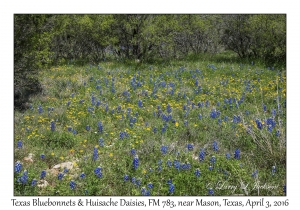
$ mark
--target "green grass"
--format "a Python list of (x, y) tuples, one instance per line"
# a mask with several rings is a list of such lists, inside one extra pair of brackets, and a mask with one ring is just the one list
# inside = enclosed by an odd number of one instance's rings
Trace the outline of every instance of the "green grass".
[[(14, 194), (19, 195), (141, 195), (143, 186), (153, 195), (207, 195), (210, 188), (214, 189), (214, 195), (284, 195), (283, 188), (286, 182), (286, 110), (285, 105), (286, 95), (286, 75), (283, 69), (271, 69), (257, 62), (253, 65), (248, 61), (238, 60), (227, 54), (213, 57), (209, 56), (190, 57), (183, 60), (160, 61), (149, 63), (127, 61), (123, 63), (110, 61), (84, 66), (69, 64), (53, 67), (40, 73), (39, 77), (43, 90), (41, 94), (31, 97), (30, 102), (33, 108), (22, 112), (15, 111), (14, 140), (15, 147), (14, 156), (15, 162), (20, 161), (23, 167), (19, 173), (15, 172), (14, 183)], [(49, 171), (55, 165), (67, 161), (73, 162), (74, 168), (65, 173), (62, 180), (58, 180), (57, 175)], [(44, 179), (50, 184), (46, 187), (31, 186), (32, 179), (40, 180), (40, 174), (44, 169), (48, 172)], [(136, 171), (133, 167), (134, 156), (130, 151), (134, 148), (139, 159), (139, 165)], [(27, 182), (23, 184), (18, 180), (23, 174), (24, 169), (28, 172)], [(268, 131), (267, 118), (276, 122), (272, 131)], [(98, 178), (93, 171), (101, 165), (102, 178)], [(30, 153), (34, 154), (32, 163), (22, 160)], [(205, 158), (203, 162), (198, 159), (201, 149), (205, 149)], [(169, 192), (169, 178), (176, 188), (173, 193)], [(240, 159), (234, 159), (235, 149), (240, 149)], [(215, 119), (211, 117), (212, 110), (221, 111)], [(93, 160), (94, 147), (98, 148), (98, 158)], [(257, 189), (257, 184), (271, 186), (267, 189)], [(76, 186), (74, 190), (70, 188), (70, 180), (75, 180)], [(258, 129), (256, 119), (263, 123), (263, 129)], [(98, 122), (103, 123), (103, 132), (98, 131)], [(174, 160), (180, 162), (180, 170), (174, 167)], [(160, 150), (163, 145), (168, 147), (166, 155)], [(241, 183), (248, 184), (247, 191), (241, 189)], [(128, 135), (120, 140), (120, 133), (126, 131)], [(218, 151), (213, 149), (213, 142), (218, 142)], [(195, 169), (200, 169), (200, 177), (195, 177)], [(55, 121), (55, 131), (51, 131), (50, 124)], [(23, 142), (22, 148), (17, 148), (18, 140)], [(171, 113), (166, 112), (168, 103), (172, 109)], [(194, 146), (192, 150), (187, 150), (187, 143)], [(98, 145), (101, 137), (104, 141), (104, 146)], [(216, 162), (211, 164), (212, 155), (216, 157)], [(38, 113), (38, 106), (42, 106), (43, 112)], [(142, 108), (137, 105), (140, 99), (143, 104)], [(172, 163), (171, 168), (166, 164), (169, 159)], [(272, 174), (272, 166), (276, 166), (276, 172)], [(124, 182), (124, 175), (128, 175), (129, 180)], [(80, 176), (83, 171), (86, 176), (82, 180)], [(231, 155), (231, 159), (226, 159), (227, 152)], [(235, 116), (240, 118), (238, 122), (234, 122)], [(152, 190), (147, 186), (150, 182), (153, 186)], [(90, 125), (90, 131), (86, 130), (86, 125)], [(251, 176), (257, 169), (259, 174)], [(126, 96), (125, 91), (130, 92), (130, 96)], [(96, 99), (92, 105), (92, 95)], [(276, 115), (272, 115), (272, 110), (276, 110)], [(41, 153), (45, 155), (44, 159), (40, 158)], [(173, 116), (167, 121), (168, 114)], [(173, 94), (171, 85), (175, 85)], [(164, 113), (167, 119), (161, 118)], [(138, 180), (134, 184), (132, 178)], [(265, 112), (262, 105), (266, 105)], [(98, 99), (101, 104), (97, 105)]]

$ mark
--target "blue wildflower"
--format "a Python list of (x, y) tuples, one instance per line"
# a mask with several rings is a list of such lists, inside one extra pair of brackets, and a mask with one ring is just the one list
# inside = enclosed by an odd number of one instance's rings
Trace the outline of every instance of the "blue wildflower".
[(170, 184), (169, 187), (169, 193), (173, 194), (175, 190), (175, 185), (174, 184)]
[(234, 158), (238, 160), (240, 159), (240, 149), (236, 149), (234, 154)]
[(212, 156), (210, 160), (211, 163), (214, 164), (216, 163), (216, 157), (214, 156)]
[(51, 131), (55, 131), (56, 126), (54, 121), (51, 121), (50, 125)]
[(125, 182), (129, 180), (129, 176), (128, 175), (124, 175), (123, 179), (124, 179)]
[(71, 180), (70, 183), (70, 187), (73, 191), (75, 189), (76, 185), (75, 181)]
[(141, 109), (143, 107), (143, 103), (142, 100), (140, 100), (138, 101), (138, 105)]
[(259, 170), (255, 170), (252, 174), (251, 176), (255, 178), (257, 177), (258, 171)]
[(226, 153), (226, 159), (229, 160), (231, 156), (229, 153)]
[(276, 170), (276, 166), (272, 166), (272, 175), (275, 175)]
[(88, 124), (86, 127), (87, 132), (88, 131), (90, 131), (90, 126)]
[(20, 139), (17, 143), (17, 148), (19, 149), (23, 147), (23, 143)]
[(172, 160), (171, 162), (169, 158), (167, 161), (167, 166), (170, 167), (172, 166)]
[(199, 168), (197, 168), (194, 173), (196, 177), (200, 177), (201, 172), (200, 172)]
[(104, 140), (105, 139), (101, 138), (97, 141), (99, 141), (99, 146), (102, 147), (104, 146)]
[(167, 153), (168, 147), (163, 145), (162, 147), (161, 145), (161, 149), (160, 149), (163, 155), (165, 155)]
[(59, 173), (58, 176), (58, 180), (62, 180), (62, 179), (64, 175), (63, 173)]
[(32, 188), (33, 187), (37, 184), (37, 180), (35, 179), (33, 179), (31, 183)]
[(187, 146), (186, 146), (189, 151), (192, 151), (194, 147), (194, 145), (192, 144), (187, 144)]
[(210, 195), (214, 195), (214, 191), (211, 187), (208, 191), (209, 196)]
[(205, 156), (205, 152), (204, 149), (201, 149), (200, 153), (199, 154), (199, 160), (200, 162), (204, 161)]
[(153, 184), (150, 182), (147, 186), (148, 188), (153, 189)]
[(214, 141), (212, 147), (213, 145), (213, 150), (216, 151), (220, 150), (219, 149), (218, 144), (216, 141)]
[(65, 167), (63, 173), (67, 173), (69, 170), (69, 169)]
[(20, 172), (22, 168), (22, 163), (21, 165), (20, 161), (17, 161), (15, 164), (15, 171), (16, 173), (20, 173)]
[(98, 166), (95, 170), (94, 168), (94, 173), (98, 178), (102, 178), (102, 170), (101, 166)]
[(23, 184), (26, 184), (28, 181), (28, 173), (26, 169), (23, 173), (23, 175), (17, 179), (17, 182), (19, 182)]
[(135, 156), (136, 155), (136, 151), (133, 147), (130, 152), (131, 154), (131, 155)]
[(138, 168), (139, 164), (139, 160), (137, 155), (136, 154), (133, 160), (133, 166), (135, 170)]
[(103, 131), (103, 126), (102, 122), (98, 122), (98, 129), (101, 134)]
[(208, 169), (211, 171), (213, 170), (213, 167), (211, 166), (210, 165)]
[(43, 179), (46, 175), (46, 170), (43, 170), (41, 173), (40, 178)]
[(98, 158), (98, 149), (96, 146), (94, 149), (93, 156), (93, 160), (97, 160)]
[(82, 179), (86, 177), (84, 176), (86, 176), (84, 172), (82, 172), (80, 176), (81, 179), (82, 177)]
[(41, 154), (40, 157), (42, 160), (45, 159), (45, 155), (43, 154)]

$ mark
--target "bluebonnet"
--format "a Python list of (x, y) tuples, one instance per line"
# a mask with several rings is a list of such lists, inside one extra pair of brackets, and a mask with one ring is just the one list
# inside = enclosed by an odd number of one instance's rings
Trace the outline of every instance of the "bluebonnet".
[(125, 132), (122, 132), (121, 130), (119, 137), (120, 135), (120, 139), (124, 139), (125, 137)]
[(179, 172), (180, 168), (180, 162), (178, 160), (174, 160), (174, 166)]
[(75, 181), (71, 180), (70, 183), (70, 187), (73, 191), (75, 189), (76, 185)]
[(98, 122), (98, 128), (99, 132), (103, 133), (101, 132), (103, 132), (103, 126), (102, 122)]
[(226, 159), (230, 159), (230, 154), (228, 153), (226, 153)]
[(50, 125), (51, 131), (55, 131), (56, 126), (54, 121), (51, 121)]
[(136, 170), (138, 168), (139, 164), (139, 160), (137, 155), (136, 154), (133, 160), (133, 168)]
[(214, 195), (214, 191), (211, 187), (208, 191), (209, 196), (210, 195)]
[(104, 146), (104, 140), (105, 139), (101, 138), (97, 141), (99, 141), (99, 146), (102, 147)]
[(161, 145), (161, 149), (160, 149), (163, 155), (167, 153), (168, 147), (163, 145), (162, 147)]
[(153, 129), (154, 134), (155, 133), (157, 133), (157, 128), (155, 126)]
[(31, 183), (31, 185), (32, 187), (36, 185), (37, 184), (37, 180), (35, 179), (33, 179)]
[(20, 148), (18, 149), (22, 148), (23, 144), (23, 143), (20, 139), (17, 143), (17, 148)]
[(276, 110), (274, 109), (272, 109), (272, 116), (275, 117), (276, 115)]
[(102, 170), (101, 166), (98, 166), (95, 170), (94, 168), (94, 173), (98, 178), (102, 178)]
[(129, 180), (129, 176), (128, 175), (124, 175), (124, 178), (123, 176), (124, 181), (128, 181)]
[(169, 193), (173, 194), (175, 190), (175, 185), (174, 184), (170, 184), (169, 187)]
[(256, 119), (256, 122), (257, 128), (261, 130), (263, 126), (263, 124), (259, 121), (261, 120)]
[(72, 132), (75, 136), (77, 133), (77, 132), (74, 128)]
[(181, 165), (181, 168), (184, 170), (189, 170), (191, 167), (190, 163), (185, 163)]
[(234, 154), (234, 158), (238, 160), (240, 159), (240, 149), (236, 149)]
[(131, 155), (135, 156), (136, 155), (136, 151), (133, 147), (130, 152), (131, 154)]
[(148, 188), (153, 189), (153, 184), (150, 182), (147, 186)]
[(196, 177), (200, 177), (201, 172), (200, 172), (199, 168), (197, 168), (194, 173)]
[(62, 179), (64, 175), (63, 173), (59, 173), (58, 176), (58, 180), (62, 180)]
[(43, 113), (43, 109), (41, 105), (40, 106), (39, 104), (38, 109), (39, 114)]
[(172, 180), (170, 178), (167, 182), (167, 184), (170, 184), (168, 185), (172, 184)]
[(65, 167), (63, 173), (67, 173), (69, 170), (69, 169)]
[(143, 103), (142, 100), (140, 100), (138, 101), (138, 105), (141, 109), (143, 107)]
[(28, 173), (26, 169), (23, 173), (23, 175), (17, 179), (17, 182), (19, 182), (23, 184), (26, 184), (28, 181)]
[(257, 177), (258, 171), (259, 170), (255, 170), (252, 174), (251, 176), (255, 178)]
[(276, 166), (272, 166), (272, 175), (275, 175), (276, 170)]
[(151, 193), (150, 190), (146, 190), (146, 188), (144, 187), (142, 187), (141, 192), (142, 195), (145, 196), (150, 196)]
[(281, 131), (277, 130), (275, 135), (278, 137), (280, 136), (280, 132)]
[(209, 170), (212, 171), (213, 169), (213, 167), (211, 166), (209, 166)]
[(40, 175), (40, 178), (43, 179), (46, 175), (46, 170), (43, 170)]
[(203, 149), (202, 148), (199, 154), (199, 160), (200, 162), (204, 161), (205, 155), (205, 150)]
[(194, 146), (193, 144), (187, 144), (187, 146), (186, 146), (189, 151), (193, 150)]
[(136, 178), (134, 177), (132, 177), (131, 182), (134, 184), (136, 184)]
[(187, 126), (188, 126), (188, 121), (186, 120), (184, 120), (184, 125)]
[(82, 172), (80, 176), (81, 179), (82, 177), (82, 179), (86, 177), (84, 176), (86, 176), (84, 172)]
[(169, 158), (167, 161), (167, 166), (170, 167), (172, 166), (172, 160), (171, 162)]
[(93, 156), (93, 160), (97, 160), (98, 158), (98, 149), (96, 146), (94, 149)]
[(210, 160), (211, 163), (214, 164), (216, 163), (216, 157), (214, 156), (212, 156)]
[(216, 151), (220, 150), (219, 149), (218, 144), (216, 141), (214, 141), (212, 147), (213, 145), (213, 150)]
[(141, 179), (136, 179), (135, 185), (140, 186), (141, 184)]
[(86, 127), (87, 132), (88, 131), (90, 131), (90, 126), (88, 124)]
[(265, 113), (267, 110), (267, 108), (265, 104), (263, 104), (263, 109)]
[(172, 111), (172, 109), (169, 103), (167, 106), (167, 112), (170, 114)]
[(214, 119), (215, 118), (217, 117), (217, 113), (215, 109), (213, 109), (210, 114), (210, 117)]
[(67, 129), (69, 132), (72, 131), (72, 127), (68, 127)]
[(46, 157), (45, 156), (44, 154), (41, 154), (40, 157), (42, 160)]

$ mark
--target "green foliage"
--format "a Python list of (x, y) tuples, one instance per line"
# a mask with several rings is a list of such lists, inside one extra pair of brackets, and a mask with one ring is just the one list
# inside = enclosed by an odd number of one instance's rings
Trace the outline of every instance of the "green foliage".
[[(148, 184), (152, 182), (151, 196), (167, 195), (184, 196), (182, 195), (207, 196), (209, 187), (214, 189), (214, 194), (224, 196), (240, 194), (252, 196), (262, 195), (267, 196), (283, 195), (282, 188), (286, 181), (286, 109), (285, 105), (286, 95), (286, 76), (284, 71), (268, 69), (261, 63), (252, 64), (247, 60), (242, 60), (234, 54), (229, 52), (215, 56), (206, 53), (190, 55), (187, 60), (182, 59), (158, 60), (150, 64), (145, 62), (137, 63), (129, 59), (125, 63), (106, 61), (93, 65), (77, 66), (72, 63), (47, 69), (40, 72), (39, 79), (45, 89), (41, 95), (31, 96), (32, 108), (22, 112), (15, 111), (14, 156), (23, 166), (21, 173), (15, 173), (14, 180), (15, 195), (53, 195), (94, 196), (105, 195), (118, 196), (122, 195), (131, 196), (141, 195), (142, 186), (149, 190)], [(43, 169), (48, 170), (45, 179), (49, 183), (48, 187), (41, 188), (29, 186), (33, 178), (40, 180), (39, 175)], [(62, 180), (58, 180), (57, 173), (63, 173), (63, 169), (50, 170), (53, 166), (66, 161), (74, 163), (74, 167), (63, 175)], [(133, 168), (132, 147), (136, 150), (139, 160), (138, 169)], [(28, 170), (28, 181), (25, 185), (16, 181), (22, 176), (23, 170)], [(270, 117), (277, 122), (272, 132), (268, 130), (267, 121)], [(162, 114), (168, 115), (166, 109), (170, 103), (172, 120), (164, 121)], [(272, 190), (254, 188), (257, 183), (275, 186)], [(220, 115), (217, 119), (210, 116), (213, 109), (220, 110)], [(199, 162), (199, 152), (205, 148), (205, 159)], [(169, 178), (175, 186), (174, 194), (169, 192)], [(32, 163), (23, 160), (30, 153), (34, 154)], [(236, 148), (240, 148), (240, 158), (236, 160), (234, 156)], [(259, 129), (256, 124), (256, 118), (263, 122), (263, 128)], [(99, 165), (102, 169), (100, 177), (94, 171)], [(74, 190), (69, 187), (71, 179), (77, 184)], [(50, 123), (54, 120), (56, 125), (55, 130), (51, 132)], [(164, 155), (161, 150), (162, 144), (169, 147)], [(130, 135), (121, 139), (120, 133), (125, 131)], [(215, 140), (219, 144), (217, 152), (212, 146)], [(103, 123), (103, 131), (99, 132), (98, 121)], [(171, 82), (175, 84), (175, 92), (171, 95)], [(98, 158), (94, 159), (94, 148), (98, 148)], [(23, 141), (23, 148), (17, 148), (19, 139)], [(37, 109), (40, 104), (45, 112), (39, 113)], [(240, 116), (240, 122), (234, 122), (234, 116)], [(136, 122), (130, 126), (130, 118), (136, 118)], [(193, 150), (187, 150), (187, 144), (193, 144)], [(194, 173), (197, 168), (201, 172), (198, 178)], [(174, 166), (175, 160), (180, 162), (179, 169)], [(247, 191), (241, 188), (242, 184), (248, 185)], [(139, 99), (143, 101), (143, 107), (138, 106)], [(276, 172), (272, 173), (272, 166), (276, 166)], [(215, 163), (210, 160), (213, 156), (217, 159)], [(158, 117), (158, 105), (162, 111)], [(124, 175), (128, 175), (128, 181), (124, 181)], [(99, 138), (103, 138), (103, 145), (100, 144)], [(169, 159), (172, 163), (170, 168), (167, 163)], [(126, 96), (125, 91), (130, 92), (130, 97)], [(188, 162), (191, 168), (184, 168)], [(96, 104), (91, 101), (94, 95)], [(161, 130), (167, 124), (166, 131)], [(80, 177), (83, 171), (86, 177)], [(142, 86), (135, 86), (139, 81)], [(265, 112), (262, 103), (267, 107)], [(91, 130), (85, 129), (88, 124)], [(229, 159), (224, 155), (231, 154)], [(252, 176), (257, 169), (258, 174)], [(41, 154), (46, 155), (42, 160)], [(231, 98), (232, 102), (225, 102)], [(279, 130), (281, 135), (276, 135)]]

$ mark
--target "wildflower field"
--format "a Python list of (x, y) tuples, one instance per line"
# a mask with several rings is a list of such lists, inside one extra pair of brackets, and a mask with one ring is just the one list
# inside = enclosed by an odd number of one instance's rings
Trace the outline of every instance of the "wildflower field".
[[(240, 63), (198, 59), (194, 61), (176, 61), (157, 64), (105, 62), (83, 66), (79, 66), (72, 62), (41, 71), (39, 77), (44, 89), (41, 94), (31, 97), (28, 109), (24, 112), (14, 111), (14, 195), (30, 195), (63, 196), (74, 195), (83, 196), (106, 195), (110, 196), (169, 195), (204, 196), (208, 195), (223, 196), (237, 195), (254, 196), (283, 196), (286, 192), (286, 72), (272, 67), (267, 67), (251, 62)], [(70, 163), (64, 167), (62, 163)]]

